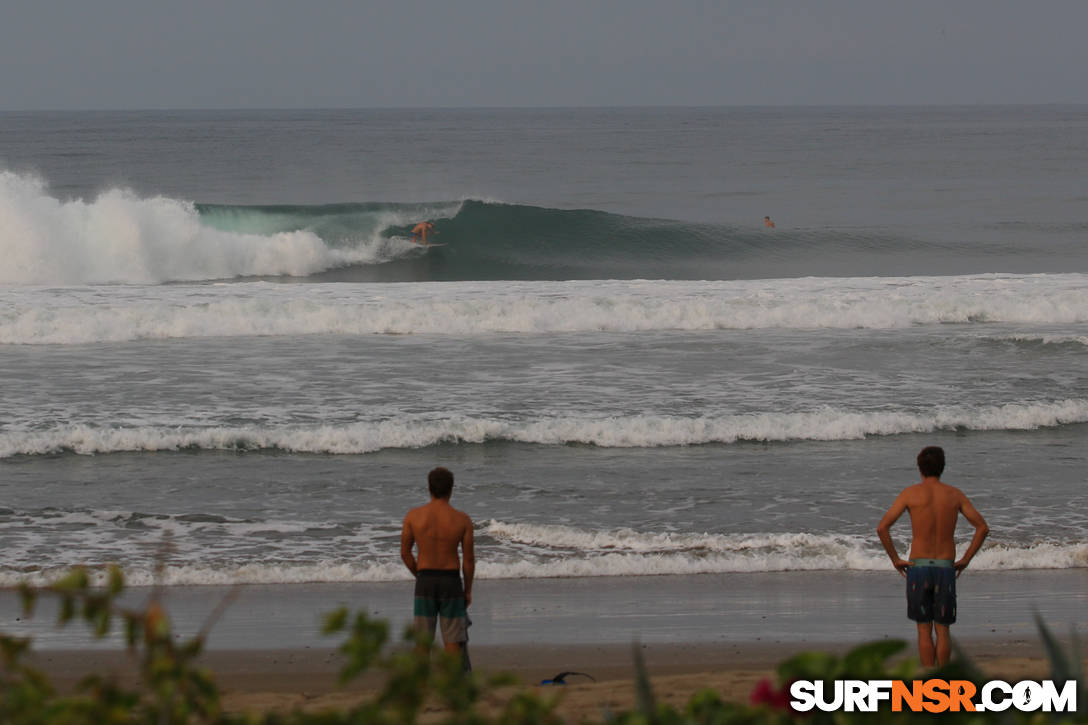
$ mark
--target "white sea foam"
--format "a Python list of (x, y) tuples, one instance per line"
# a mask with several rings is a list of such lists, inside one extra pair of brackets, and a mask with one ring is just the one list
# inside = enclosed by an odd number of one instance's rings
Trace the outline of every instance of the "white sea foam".
[(1016, 334), (994, 335), (986, 335), (984, 339), (996, 341), (1005, 341), (1029, 343), (1044, 345), (1073, 345), (1088, 346), (1088, 335), (1063, 334), (1055, 333), (1050, 334), (1040, 333), (1018, 333)]
[[(581, 571), (588, 576), (605, 576), (605, 570), (615, 566), (615, 575), (844, 569), (857, 570), (882, 570), (888, 567), (887, 557), (872, 539), (848, 535), (799, 533), (712, 534), (708, 533), (642, 532), (627, 528), (608, 530), (588, 530), (562, 525), (514, 523), (490, 520), (482, 531), (502, 542), (518, 543), (549, 550), (563, 560), (556, 562), (540, 562), (545, 569)], [(983, 547), (970, 566), (979, 570), (1088, 567), (1088, 542), (1066, 543), (1034, 542), (1025, 545), (993, 544)], [(522, 570), (520, 562), (504, 566), (507, 576)], [(594, 555), (578, 562), (568, 561), (571, 554)], [(537, 564), (528, 564), (525, 571), (538, 570)], [(968, 541), (961, 541), (958, 548), (964, 550)]]
[[(655, 281), (474, 282), (382, 284), (273, 284), (260, 282), (142, 287), (0, 288), (0, 344), (75, 344), (143, 339), (246, 336), (416, 334), (468, 336), (481, 334), (667, 330), (868, 328), (892, 329), (923, 325), (1003, 322), (1026, 325), (1067, 325), (1088, 322), (1088, 274), (1057, 275), (986, 275), (915, 278), (819, 278), (701, 282)], [(84, 265), (79, 253), (72, 253), (72, 265)], [(254, 274), (262, 262), (245, 262)], [(147, 256), (133, 253), (134, 261)]]
[(49, 285), (114, 283), (155, 284), (169, 281), (202, 280), (261, 275), (304, 276), (343, 265), (375, 262), (410, 250), (409, 242), (403, 242), (400, 250), (389, 248), (397, 244), (376, 234), (348, 248), (332, 248), (310, 231), (295, 231), (260, 235), (221, 231), (202, 224), (193, 203), (160, 196), (145, 198), (125, 189), (109, 189), (92, 201), (59, 199), (51, 195), (41, 180), (0, 170), (0, 284)]
[(444, 419), (400, 419), (316, 427), (214, 427), (203, 428), (62, 426), (46, 430), (0, 432), (0, 458), (66, 452), (89, 454), (128, 451), (172, 451), (185, 449), (248, 450), (274, 449), (303, 453), (363, 454), (386, 449), (419, 448), (446, 443), (476, 443), (506, 441), (551, 445), (578, 443), (617, 448), (692, 445), (744, 441), (853, 440), (871, 436), (951, 430), (1025, 430), (1088, 422), (1088, 400), (1071, 399), (1062, 401), (1020, 402), (991, 406), (939, 406), (928, 412), (860, 412), (828, 407), (806, 412), (745, 414), (687, 418), (678, 416), (642, 415), (619, 417), (552, 417), (517, 421), (484, 417), (454, 416)]
[[(630, 530), (590, 531), (555, 525), (513, 524), (491, 520), (479, 533), (494, 537), (499, 544), (490, 546), (488, 559), (478, 562), (477, 578), (488, 579), (558, 578), (844, 570), (859, 571), (887, 571), (890, 565), (884, 553), (868, 537), (799, 533), (757, 534), (692, 534), (649, 533)], [(272, 563), (249, 561), (225, 561), (212, 565), (202, 561), (182, 561), (169, 564), (159, 581), (165, 585), (269, 584), (396, 581), (410, 578), (400, 561), (392, 557), (372, 558), (363, 556), (347, 561), (328, 558), (310, 562)], [(1018, 545), (1002, 544), (985, 546), (970, 565), (976, 571), (1088, 568), (1088, 542), (1063, 543), (1042, 541)], [(35, 571), (0, 569), (0, 586), (10, 586), (24, 580), (39, 584), (48, 582), (67, 568), (62, 564)], [(129, 584), (140, 586), (155, 583), (155, 566), (137, 563), (124, 566)], [(522, 545), (515, 553), (503, 548), (508, 544)], [(208, 559), (208, 551), (192, 559)], [(105, 576), (100, 570), (95, 575), (100, 581)]]

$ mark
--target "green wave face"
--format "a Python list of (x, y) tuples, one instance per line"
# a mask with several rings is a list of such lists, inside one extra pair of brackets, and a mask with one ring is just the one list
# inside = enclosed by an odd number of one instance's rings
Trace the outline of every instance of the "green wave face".
[(653, 274), (675, 277), (697, 276), (699, 258), (715, 250), (716, 241), (725, 236), (725, 230), (673, 221), (635, 218), (591, 210), (560, 210), (521, 205), (497, 204), (470, 201), (451, 219), (437, 221), (438, 240), (446, 243), (447, 270), (453, 279), (582, 279), (642, 277)]
[(721, 278), (729, 276), (730, 261), (753, 255), (763, 241), (758, 231), (669, 220), (638, 218), (591, 210), (566, 210), (471, 200), (462, 202), (422, 204), (386, 203), (360, 203), (307, 206), (252, 206), (196, 205), (203, 224), (222, 231), (262, 236), (301, 231), (316, 234), (330, 249), (348, 249), (360, 245), (407, 240), (415, 223), (426, 218), (434, 222), (436, 234), (431, 240), (446, 245), (426, 251), (407, 246), (391, 250), (379, 262), (329, 270), (316, 276), (322, 279), (365, 281), (486, 280), (540, 280), (622, 278)]
[[(825, 230), (768, 230), (754, 224), (745, 227), (626, 216), (596, 210), (543, 208), (536, 206), (469, 200), (431, 203), (358, 203), (306, 206), (249, 206), (197, 205), (202, 223), (222, 231), (263, 236), (293, 232), (312, 232), (331, 250), (374, 249), (370, 261), (330, 268), (310, 277), (323, 281), (406, 281), (623, 279), (725, 279), (817, 275), (836, 276), (925, 273), (937, 272), (918, 252), (938, 256), (949, 251), (915, 240), (901, 240), (883, 233)], [(408, 243), (413, 225), (424, 219), (434, 221), (436, 234), (431, 241), (445, 245), (426, 250)]]
[[(305, 206), (285, 205), (263, 206), (235, 206), (200, 204), (196, 206), (203, 224), (222, 231), (263, 236), (287, 232), (304, 231), (313, 232), (332, 247), (341, 247), (364, 240), (382, 232), (401, 217), (412, 218), (432, 212), (435, 205), (378, 203), (347, 203), (339, 204)], [(457, 204), (444, 206), (456, 208)]]

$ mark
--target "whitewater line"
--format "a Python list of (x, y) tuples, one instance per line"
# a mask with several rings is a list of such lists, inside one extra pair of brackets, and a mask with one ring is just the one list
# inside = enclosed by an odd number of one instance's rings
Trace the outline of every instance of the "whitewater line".
[(861, 412), (828, 407), (806, 412), (762, 413), (691, 417), (648, 415), (595, 417), (589, 416), (548, 417), (519, 421), (458, 415), (445, 419), (388, 420), (332, 426), (239, 427), (233, 426), (188, 427), (63, 425), (45, 430), (0, 432), (0, 458), (70, 452), (84, 455), (130, 451), (225, 450), (280, 450), (298, 453), (365, 454), (387, 449), (421, 448), (443, 444), (480, 444), (494, 440), (549, 445), (577, 443), (610, 448), (641, 448), (749, 441), (831, 441), (955, 429), (983, 431), (1027, 430), (1088, 422), (1088, 399), (1069, 399), (1058, 401), (1018, 402), (987, 406), (944, 406), (927, 413), (901, 412)]

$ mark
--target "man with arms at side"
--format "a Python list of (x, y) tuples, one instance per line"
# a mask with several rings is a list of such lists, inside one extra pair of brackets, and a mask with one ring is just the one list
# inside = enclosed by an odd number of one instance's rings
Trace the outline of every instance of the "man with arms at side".
[[(903, 489), (879, 524), (877, 530), (879, 538), (893, 565), (907, 580), (908, 618), (917, 622), (919, 656), (923, 665), (945, 664), (949, 661), (951, 650), (949, 626), (956, 621), (956, 579), (968, 565), (981, 546), (989, 531), (988, 525), (963, 492), (942, 482), (940, 478), (945, 466), (944, 449), (932, 445), (923, 449), (916, 459), (923, 481)], [(889, 531), (905, 510), (909, 512), (912, 530), (910, 561), (900, 559)], [(954, 537), (957, 520), (961, 513), (975, 529), (974, 536), (963, 557), (957, 561)], [(934, 628), (936, 632), (936, 645), (933, 640)]]
[[(404, 520), (401, 537), (401, 559), (416, 578), (414, 606), (414, 627), (434, 637), (436, 623), (440, 622), (445, 651), (461, 655), (464, 670), (471, 669), (467, 653), (468, 623), (467, 608), (472, 602), (472, 587), (475, 567), (473, 523), (466, 514), (453, 508), (450, 501), (454, 481), (453, 474), (442, 466), (429, 472), (428, 485), (431, 496), (430, 502), (409, 511)], [(413, 547), (418, 547), (418, 559), (413, 553)]]

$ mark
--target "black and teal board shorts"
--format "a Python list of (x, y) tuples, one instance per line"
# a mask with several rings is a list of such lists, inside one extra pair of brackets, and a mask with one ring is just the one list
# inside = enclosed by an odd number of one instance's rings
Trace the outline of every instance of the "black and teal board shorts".
[(468, 623), (465, 596), (459, 570), (419, 570), (416, 578), (414, 608), (414, 625), (418, 630), (426, 632), (433, 637), (436, 624), (440, 623), (443, 643), (460, 643), (468, 641)]
[(956, 571), (951, 560), (917, 559), (906, 571), (907, 615), (909, 619), (921, 623), (934, 622), (944, 625), (953, 624), (956, 620)]

